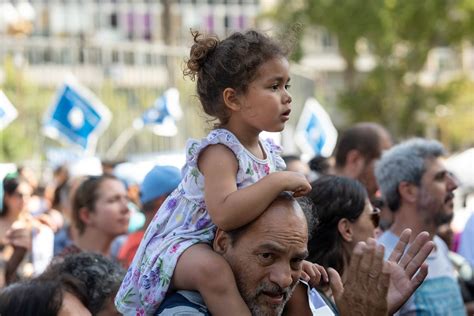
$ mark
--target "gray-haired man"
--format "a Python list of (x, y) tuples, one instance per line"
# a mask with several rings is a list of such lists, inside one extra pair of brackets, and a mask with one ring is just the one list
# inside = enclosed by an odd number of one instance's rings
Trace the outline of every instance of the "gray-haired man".
[(453, 215), (453, 191), (458, 187), (450, 173), (445, 169), (442, 158), (446, 152), (443, 147), (438, 141), (416, 138), (399, 144), (383, 154), (382, 159), (376, 164), (375, 173), (380, 189), (389, 207), (394, 214), (394, 221), (390, 229), (380, 237), (379, 242), (385, 245), (386, 253), (390, 253), (403, 230), (410, 227), (413, 231), (412, 237), (423, 231), (427, 231), (435, 244), (435, 248), (427, 260), (429, 271), (428, 275), (424, 282), (400, 310), (400, 315), (466, 315), (460, 290), (454, 274), (453, 268), (447, 256), (448, 248), (436, 234), (438, 227), (449, 220)]

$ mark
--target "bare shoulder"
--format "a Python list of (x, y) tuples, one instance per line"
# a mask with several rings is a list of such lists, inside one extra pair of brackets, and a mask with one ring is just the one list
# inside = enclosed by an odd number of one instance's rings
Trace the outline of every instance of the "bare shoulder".
[(224, 166), (226, 167), (233, 166), (237, 167), (238, 164), (237, 159), (231, 149), (226, 146), (222, 144), (217, 144), (213, 145), (210, 145), (203, 149), (199, 156), (198, 165), (199, 169), (202, 171), (208, 167), (215, 167)]

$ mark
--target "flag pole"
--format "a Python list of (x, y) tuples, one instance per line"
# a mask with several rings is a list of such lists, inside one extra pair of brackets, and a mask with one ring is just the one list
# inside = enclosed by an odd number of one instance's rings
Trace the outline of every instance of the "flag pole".
[(111, 160), (115, 160), (119, 153), (125, 146), (128, 142), (136, 133), (140, 128), (138, 127), (134, 124), (123, 131), (117, 138), (107, 151), (105, 157), (106, 155), (106, 159)]

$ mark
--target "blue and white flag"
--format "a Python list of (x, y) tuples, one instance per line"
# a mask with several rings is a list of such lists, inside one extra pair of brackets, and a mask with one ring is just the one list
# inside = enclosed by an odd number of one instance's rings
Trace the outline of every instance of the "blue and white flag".
[(2, 130), (12, 122), (18, 115), (18, 113), (16, 109), (6, 96), (3, 91), (0, 90), (0, 130)]
[(317, 155), (328, 157), (332, 154), (337, 141), (337, 131), (332, 122), (328, 114), (315, 98), (309, 98), (306, 102), (296, 128), (295, 141), (298, 146), (304, 154), (311, 158)]
[(176, 121), (182, 118), (182, 112), (179, 101), (179, 91), (175, 88), (168, 88), (154, 103), (152, 107), (148, 109), (143, 113), (142, 117), (138, 119), (134, 125), (138, 127), (147, 126), (151, 128), (155, 134), (162, 136), (173, 136), (177, 134)]
[(111, 114), (109, 110), (90, 90), (71, 80), (65, 83), (59, 90), (54, 104), (50, 107), (45, 116), (43, 128), (45, 135), (54, 139), (62, 140), (86, 150), (94, 150), (99, 135), (107, 128), (111, 118)]

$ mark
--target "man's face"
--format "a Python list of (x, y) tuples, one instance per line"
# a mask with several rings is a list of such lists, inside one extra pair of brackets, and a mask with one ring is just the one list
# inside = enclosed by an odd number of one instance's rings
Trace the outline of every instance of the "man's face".
[(417, 210), (429, 215), (434, 220), (437, 227), (449, 221), (453, 215), (453, 192), (457, 187), (456, 181), (453, 177), (445, 168), (441, 158), (426, 160), (426, 170), (422, 177), (418, 193)]
[[(364, 164), (362, 169), (360, 173), (357, 178), (366, 188), (368, 192), (370, 199), (373, 199), (378, 189), (378, 186), (374, 172), (375, 167), (375, 163), (379, 160), (381, 155), (382, 155), (383, 151), (390, 149), (392, 146), (392, 142), (389, 134), (384, 131), (380, 131), (379, 138), (379, 146), (378, 150), (379, 154), (378, 157), (372, 159), (368, 158), (364, 158)], [(363, 153), (360, 154), (364, 157)]]
[(295, 213), (294, 208), (298, 206), (288, 201), (277, 201), (270, 206), (241, 236), (222, 253), (230, 265), (235, 275), (239, 290), (244, 300), (249, 307), (253, 315), (281, 315), (283, 309), (300, 277), (303, 259), (307, 257), (307, 225), (303, 213)]
[(362, 170), (357, 179), (359, 181), (363, 184), (366, 189), (368, 193), (370, 198), (374, 197), (378, 189), (378, 187), (375, 176), (374, 172), (374, 168), (375, 164), (378, 159), (373, 159), (371, 160), (365, 159), (364, 165)]

